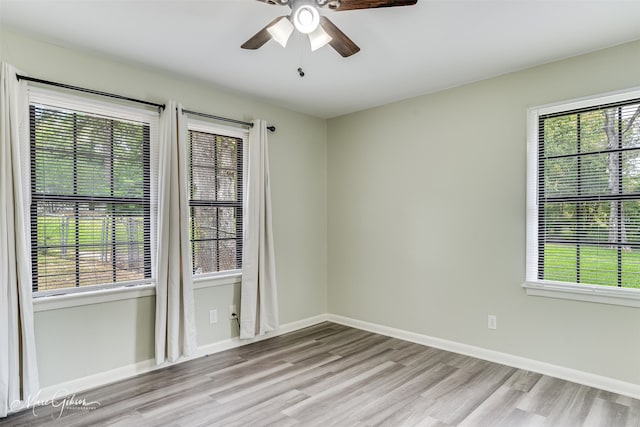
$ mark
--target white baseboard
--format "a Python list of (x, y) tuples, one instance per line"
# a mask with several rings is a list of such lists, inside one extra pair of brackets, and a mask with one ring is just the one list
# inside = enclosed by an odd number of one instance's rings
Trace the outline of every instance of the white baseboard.
[(193, 359), (227, 350), (267, 339), (318, 324), (328, 320), (328, 314), (323, 314), (317, 316), (281, 325), (277, 331), (267, 333), (267, 334), (250, 339), (245, 339), (241, 340), (237, 337), (199, 347), (195, 355), (188, 359)]
[[(324, 314), (282, 325), (279, 330), (250, 340), (241, 340), (237, 337), (199, 347), (194, 355), (188, 358), (184, 358), (174, 363), (180, 363), (277, 336), (328, 321), (412, 342), (494, 362), (551, 376), (565, 380), (640, 399), (640, 385), (522, 357), (461, 343), (402, 330), (386, 326), (332, 314)], [(46, 402), (129, 378), (171, 365), (167, 363), (158, 366), (152, 358), (144, 361), (47, 387), (41, 389), (36, 396), (30, 398), (31, 403)], [(13, 406), (11, 412), (17, 412), (27, 406)]]
[(72, 380), (62, 383), (42, 388), (37, 392), (35, 396), (28, 396), (25, 401), (19, 402), (14, 402), (10, 409), (9, 414), (21, 411), (21, 410), (35, 406), (40, 406), (58, 402), (68, 396), (100, 386), (105, 385), (121, 380), (133, 377), (163, 367), (156, 365), (154, 359), (150, 359), (144, 361), (103, 372)]
[(76, 394), (97, 387), (102, 386), (172, 365), (230, 349), (238, 347), (301, 329), (327, 321), (328, 316), (324, 314), (281, 325), (278, 330), (249, 340), (241, 340), (237, 337), (199, 347), (194, 355), (187, 358), (182, 358), (174, 363), (167, 363), (156, 365), (155, 360), (151, 359), (88, 376), (43, 388), (34, 396), (30, 397), (27, 401), (20, 405), (16, 404), (11, 409), (11, 413), (18, 412), (26, 407), (62, 399), (66, 396)]
[(631, 397), (640, 400), (640, 385), (590, 373), (518, 356), (461, 343), (402, 330), (390, 327), (336, 315), (330, 314), (326, 316), (328, 321), (383, 335), (453, 352), (509, 366), (542, 374)]

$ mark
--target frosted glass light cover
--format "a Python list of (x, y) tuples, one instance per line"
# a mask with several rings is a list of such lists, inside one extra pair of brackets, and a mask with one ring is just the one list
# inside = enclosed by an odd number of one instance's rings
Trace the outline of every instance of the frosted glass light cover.
[(293, 24), (289, 21), (288, 17), (284, 16), (275, 24), (267, 28), (267, 30), (270, 34), (274, 40), (284, 47), (286, 47), (288, 40), (294, 29)]
[(314, 31), (309, 34), (309, 38), (311, 46), (311, 50), (314, 51), (324, 46), (332, 40), (332, 37), (320, 26), (318, 26), (315, 31)]
[(314, 31), (318, 28), (320, 19), (319, 12), (314, 6), (304, 4), (296, 8), (293, 13), (293, 22), (297, 30), (302, 33), (308, 34)]

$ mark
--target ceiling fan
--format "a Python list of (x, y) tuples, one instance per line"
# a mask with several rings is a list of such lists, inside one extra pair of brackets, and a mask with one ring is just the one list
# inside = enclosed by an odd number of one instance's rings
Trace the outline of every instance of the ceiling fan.
[(417, 0), (257, 0), (262, 2), (274, 5), (289, 6), (291, 10), (290, 14), (276, 18), (243, 44), (241, 48), (254, 50), (261, 47), (272, 38), (284, 47), (295, 28), (301, 33), (308, 34), (312, 51), (328, 44), (344, 57), (348, 57), (358, 52), (360, 48), (347, 36), (327, 18), (319, 13), (319, 9), (327, 7), (332, 10), (339, 11), (413, 5), (417, 4)]

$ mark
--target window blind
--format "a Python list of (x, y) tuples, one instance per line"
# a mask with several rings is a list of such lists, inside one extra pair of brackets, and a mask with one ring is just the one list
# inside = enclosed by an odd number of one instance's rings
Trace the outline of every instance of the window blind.
[(611, 286), (640, 288), (640, 99), (539, 116), (538, 123), (537, 206), (537, 279)]
[(31, 227), (33, 290), (39, 292), (95, 285), (121, 285), (151, 278), (150, 141), (150, 124), (138, 121), (93, 114), (88, 112), (32, 103), (30, 108), (31, 176)]
[(219, 133), (193, 130), (189, 130), (189, 147), (190, 235), (194, 274), (201, 274), (241, 269), (242, 260), (242, 220), (243, 198), (243, 138)]

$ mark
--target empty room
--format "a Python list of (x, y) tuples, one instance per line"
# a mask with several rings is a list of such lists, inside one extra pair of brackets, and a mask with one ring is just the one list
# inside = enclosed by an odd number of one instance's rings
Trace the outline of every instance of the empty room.
[(640, 0), (0, 0), (0, 426), (640, 426)]

